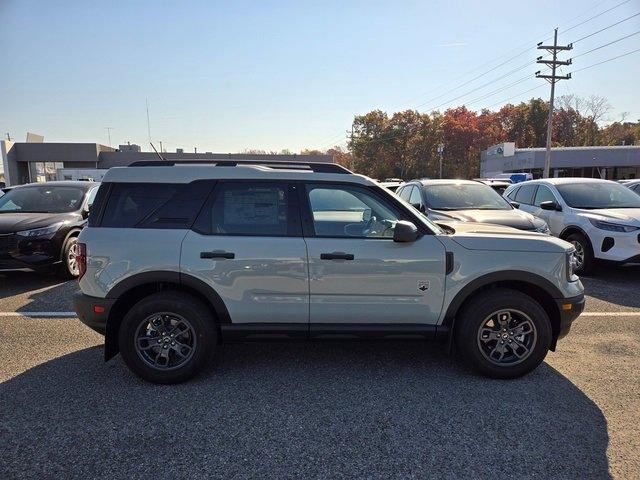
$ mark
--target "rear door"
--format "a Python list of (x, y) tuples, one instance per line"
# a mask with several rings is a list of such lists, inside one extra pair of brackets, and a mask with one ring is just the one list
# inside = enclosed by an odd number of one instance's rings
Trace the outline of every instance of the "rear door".
[(535, 215), (535, 210), (537, 210), (533, 205), (533, 200), (537, 184), (525, 184), (527, 183), (521, 185), (517, 192), (515, 196), (515, 202), (520, 204), (520, 209), (527, 212)]
[(549, 187), (545, 185), (539, 185), (535, 195), (531, 212), (534, 215), (546, 221), (553, 235), (559, 235), (564, 228), (564, 219), (562, 211), (546, 210), (540, 209), (540, 203), (548, 201), (553, 201), (560, 205), (560, 201), (556, 197)]
[(187, 233), (182, 245), (181, 272), (203, 280), (219, 294), (227, 309), (232, 323), (255, 324), (274, 323), (308, 323), (309, 314), (308, 307), (309, 300), (306, 247), (302, 235), (295, 187), (285, 182), (259, 181), (219, 181), (202, 210), (192, 230)]
[(445, 276), (445, 248), (434, 235), (424, 235), (414, 242), (400, 243), (392, 241), (395, 222), (406, 217), (389, 199), (366, 187), (349, 184), (315, 183), (306, 185), (302, 192), (304, 232), (308, 251), (310, 283), (310, 319), (312, 333), (314, 324), (436, 324), (442, 308)]

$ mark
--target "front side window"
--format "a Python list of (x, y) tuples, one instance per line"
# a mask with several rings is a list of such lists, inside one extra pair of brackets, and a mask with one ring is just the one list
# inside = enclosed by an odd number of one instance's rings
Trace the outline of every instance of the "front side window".
[(510, 210), (511, 206), (495, 190), (488, 186), (480, 183), (474, 184), (453, 184), (435, 185), (430, 185), (425, 189), (427, 205), (431, 208), (437, 210), (462, 210), (469, 209), (492, 210)]
[(85, 193), (84, 189), (70, 186), (33, 186), (17, 188), (11, 190), (4, 195), (0, 197), (0, 213), (61, 213), (72, 212), (80, 209)]
[(308, 185), (307, 192), (313, 218), (313, 224), (316, 236), (325, 237), (368, 238), (393, 238), (394, 227), (399, 218), (394, 208), (382, 199), (363, 188), (355, 186)]
[(574, 183), (557, 185), (556, 188), (566, 203), (572, 208), (589, 209), (620, 208), (640, 208), (640, 197), (629, 189), (619, 184), (612, 182), (590, 182), (588, 183)]
[(539, 207), (542, 202), (550, 201), (557, 202), (555, 197), (549, 188), (541, 184), (535, 194), (534, 203), (535, 206)]

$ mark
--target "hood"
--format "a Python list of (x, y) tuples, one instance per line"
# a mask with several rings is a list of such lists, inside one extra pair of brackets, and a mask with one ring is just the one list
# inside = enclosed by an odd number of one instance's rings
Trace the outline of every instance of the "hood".
[(0, 234), (12, 233), (19, 231), (45, 227), (63, 221), (76, 220), (79, 214), (75, 213), (23, 213), (0, 213)]
[(609, 221), (616, 221), (625, 223), (636, 226), (640, 226), (640, 208), (609, 208), (605, 209), (574, 209), (575, 212), (588, 217), (597, 218), (598, 220)]
[(443, 226), (445, 230), (452, 229), (456, 232), (447, 236), (460, 245), (471, 250), (486, 250), (558, 253), (569, 251), (573, 248), (571, 244), (552, 236), (531, 231), (524, 231), (509, 227), (489, 224), (453, 221), (437, 221), (439, 225)]
[(526, 212), (515, 209), (507, 210), (456, 210), (450, 211), (432, 210), (437, 216), (446, 217), (465, 222), (475, 222), (486, 223), (511, 227), (521, 230), (533, 231), (543, 226), (544, 222), (536, 218), (532, 215)]

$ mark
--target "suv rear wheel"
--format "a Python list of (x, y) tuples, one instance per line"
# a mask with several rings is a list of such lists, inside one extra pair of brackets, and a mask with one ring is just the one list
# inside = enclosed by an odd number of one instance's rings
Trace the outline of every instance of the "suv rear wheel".
[(538, 366), (544, 359), (551, 344), (552, 334), (549, 318), (543, 308), (532, 298), (518, 291), (507, 289), (497, 289), (480, 293), (464, 306), (462, 312), (458, 315), (455, 330), (456, 347), (468, 365), (483, 374), (493, 378), (515, 378), (527, 374)]
[(163, 292), (151, 295), (138, 302), (125, 316), (119, 329), (119, 343), (120, 351), (125, 362), (131, 370), (144, 379), (154, 383), (171, 384), (183, 382), (197, 374), (212, 355), (217, 343), (217, 335), (213, 319), (209, 310), (202, 302), (188, 295), (177, 292)]

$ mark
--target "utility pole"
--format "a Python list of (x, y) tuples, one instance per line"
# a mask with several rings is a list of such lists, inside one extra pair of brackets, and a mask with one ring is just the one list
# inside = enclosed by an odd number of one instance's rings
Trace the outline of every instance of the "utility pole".
[(112, 146), (111, 143), (110, 131), (113, 130), (113, 127), (103, 127), (107, 130), (108, 134), (108, 142), (110, 148)]
[(542, 45), (543, 41), (537, 44), (537, 49), (542, 50), (546, 50), (552, 54), (552, 60), (543, 60), (542, 56), (537, 58), (537, 63), (550, 66), (551, 70), (551, 75), (542, 75), (540, 71), (536, 72), (536, 78), (543, 78), (549, 82), (551, 86), (546, 144), (545, 162), (543, 178), (549, 178), (550, 173), (551, 157), (552, 124), (554, 105), (555, 83), (560, 80), (567, 80), (571, 78), (571, 74), (565, 75), (556, 75), (556, 70), (558, 66), (571, 65), (571, 59), (564, 61), (557, 60), (557, 55), (559, 51), (570, 50), (573, 48), (572, 43), (565, 46), (561, 46), (557, 45), (558, 28), (554, 29), (554, 41), (553, 45)]
[(438, 151), (439, 157), (439, 178), (442, 179), (442, 172), (443, 160), (444, 144), (439, 144), (437, 151)]
[(11, 141), (10, 133), (8, 132), (7, 131), (6, 136), (8, 141)]

